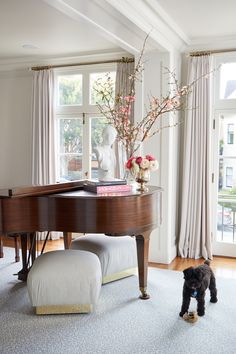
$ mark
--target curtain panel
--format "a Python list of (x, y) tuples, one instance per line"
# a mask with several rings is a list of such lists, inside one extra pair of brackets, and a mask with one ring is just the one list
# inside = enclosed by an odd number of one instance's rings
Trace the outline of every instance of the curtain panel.
[(179, 255), (182, 257), (196, 258), (204, 257), (205, 259), (212, 258), (211, 213), (211, 209), (210, 202), (211, 198), (210, 193), (211, 186), (210, 175), (211, 171), (210, 167), (210, 129), (211, 107), (211, 91), (210, 78), (207, 74), (211, 71), (211, 56), (199, 56), (197, 57), (190, 57), (188, 76), (188, 84), (196, 80), (188, 99), (187, 110), (185, 115), (184, 134), (183, 169), (182, 201), (181, 210), (181, 220), (179, 241), (178, 245)]
[[(33, 88), (33, 96), (32, 119), (32, 185), (40, 185), (56, 183), (56, 169), (55, 146), (55, 128), (54, 105), (54, 74), (53, 70), (34, 71)], [(37, 233), (37, 239), (43, 240), (46, 236), (46, 232)], [(51, 239), (59, 239), (60, 234), (54, 232), (50, 234)]]
[(54, 98), (54, 74), (53, 70), (34, 71), (33, 90), (33, 130), (32, 135), (33, 139), (32, 144), (33, 148), (32, 159), (32, 183), (36, 185), (41, 185), (56, 182), (56, 169), (55, 165), (56, 161), (55, 156), (55, 137)]
[[(120, 62), (117, 64), (116, 79), (115, 92), (115, 96), (121, 94), (122, 96), (126, 96), (130, 94), (131, 87), (130, 82), (129, 76), (134, 73), (134, 70), (135, 66), (134, 62), (127, 62), (123, 61), (125, 62)], [(116, 161), (115, 176), (118, 178), (124, 178), (125, 174), (125, 165), (127, 158), (125, 150), (122, 143), (118, 141), (114, 144), (115, 153), (116, 157)], [(130, 120), (133, 124), (134, 120), (134, 103), (132, 102), (130, 118)]]

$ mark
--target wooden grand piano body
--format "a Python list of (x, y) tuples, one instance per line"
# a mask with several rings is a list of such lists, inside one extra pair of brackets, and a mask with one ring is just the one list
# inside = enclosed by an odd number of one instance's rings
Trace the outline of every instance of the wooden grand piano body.
[(83, 188), (84, 181), (74, 181), (76, 182), (60, 183), (52, 185), (25, 187), (0, 190), (0, 234), (11, 234), (13, 233), (21, 235), (23, 265), (23, 270), (19, 273), (19, 280), (25, 277), (21, 274), (27, 274), (27, 235), (39, 231), (61, 231), (64, 233), (65, 247), (68, 248), (70, 241), (69, 235), (73, 232), (88, 233), (104, 233), (116, 236), (127, 235), (136, 236), (139, 274), (139, 281), (140, 289), (142, 294), (141, 298), (149, 298), (146, 292), (147, 282), (148, 250), (151, 231), (157, 227), (161, 221), (161, 188), (149, 186), (149, 191), (142, 193), (138, 192), (112, 193), (100, 195), (84, 191)]

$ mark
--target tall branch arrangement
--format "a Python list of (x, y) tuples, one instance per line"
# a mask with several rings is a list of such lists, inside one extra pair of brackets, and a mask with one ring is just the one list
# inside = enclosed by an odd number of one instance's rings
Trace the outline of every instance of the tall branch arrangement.
[(106, 117), (109, 123), (114, 126), (117, 132), (117, 139), (123, 143), (127, 154), (127, 158), (131, 157), (138, 149), (141, 143), (150, 138), (164, 129), (177, 125), (177, 123), (171, 125), (161, 126), (161, 124), (157, 124), (163, 114), (182, 110), (185, 105), (184, 99), (191, 91), (194, 82), (189, 85), (183, 86), (179, 85), (174, 72), (167, 69), (167, 73), (170, 79), (169, 84), (169, 90), (165, 97), (157, 97), (153, 96), (149, 98), (149, 107), (147, 107), (144, 117), (138, 123), (132, 123), (130, 119), (132, 106), (136, 98), (135, 95), (135, 83), (141, 80), (144, 68), (143, 57), (145, 47), (148, 36), (147, 36), (144, 42), (143, 47), (133, 73), (129, 76), (130, 84), (130, 90), (128, 95), (124, 95), (121, 91), (114, 99), (114, 83), (108, 72), (105, 81), (99, 78), (96, 82), (94, 88), (100, 98), (102, 103), (98, 103), (98, 107), (102, 115)]

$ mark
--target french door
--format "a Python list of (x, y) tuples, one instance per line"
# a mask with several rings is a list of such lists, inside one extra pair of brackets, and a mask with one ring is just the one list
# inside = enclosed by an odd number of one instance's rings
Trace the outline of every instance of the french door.
[(236, 257), (236, 109), (230, 109), (228, 110), (217, 110), (215, 116), (213, 147), (214, 175), (212, 175), (213, 189), (213, 254), (234, 257)]

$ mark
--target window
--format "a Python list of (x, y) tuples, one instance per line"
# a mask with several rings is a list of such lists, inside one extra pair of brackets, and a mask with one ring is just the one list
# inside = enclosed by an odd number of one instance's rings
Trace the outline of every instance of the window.
[(214, 166), (214, 173), (217, 177), (217, 183), (212, 183), (212, 195), (215, 203), (212, 203), (214, 213), (212, 219), (214, 223), (213, 228), (215, 235), (214, 237), (215, 241), (213, 245), (214, 249), (213, 252), (228, 255), (228, 250), (226, 245), (229, 243), (234, 243), (233, 230), (227, 226), (232, 224), (231, 206), (235, 204), (236, 170), (236, 157), (235, 140), (234, 136), (236, 131), (235, 129), (236, 125), (236, 57), (235, 53), (231, 52), (213, 56), (213, 58), (216, 70), (212, 78), (214, 90), (213, 104), (214, 114), (214, 120), (212, 126), (212, 155)]
[(226, 187), (228, 187), (232, 188), (233, 184), (233, 167), (226, 167)]
[(113, 93), (115, 89), (115, 66), (114, 64), (107, 66), (92, 66), (80, 68), (76, 70), (56, 71), (56, 95), (55, 99), (56, 105), (56, 119), (57, 127), (56, 132), (57, 152), (57, 181), (66, 181), (87, 178), (96, 178), (98, 167), (95, 154), (93, 152), (94, 147), (100, 144), (102, 139), (102, 132), (107, 122), (106, 118), (101, 116), (96, 104), (100, 100), (94, 86), (97, 80), (103, 80), (107, 74), (111, 77), (113, 85)]
[(234, 124), (228, 124), (227, 129), (227, 143), (230, 144), (234, 144)]

